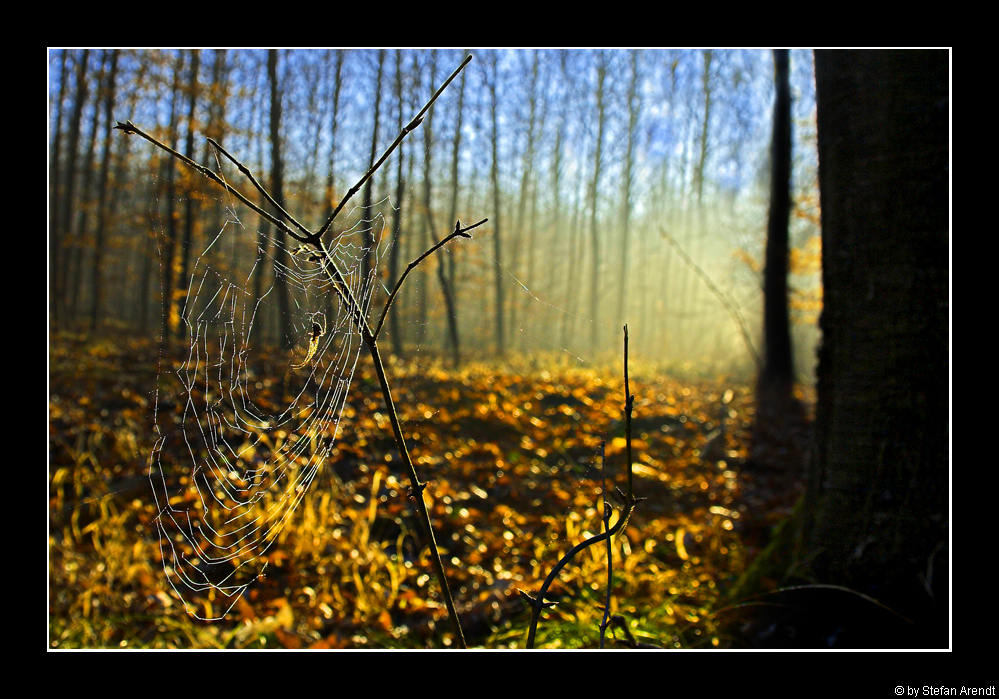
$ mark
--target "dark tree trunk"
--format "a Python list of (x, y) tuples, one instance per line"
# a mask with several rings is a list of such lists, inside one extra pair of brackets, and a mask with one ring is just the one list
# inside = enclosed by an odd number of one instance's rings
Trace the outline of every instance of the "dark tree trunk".
[[(424, 175), (423, 198), (426, 226), (426, 237), (429, 248), (439, 242), (436, 232), (436, 222), (434, 218), (432, 204), (432, 179), (433, 111), (432, 108), (423, 122), (424, 148)], [(437, 254), (437, 275), (445, 303), (448, 331), (448, 340), (453, 368), (459, 368), (461, 361), (457, 311), (446, 269), (444, 256), (449, 253), (440, 250)], [(432, 91), (436, 80), (436, 50), (431, 54), (430, 85)]]
[(766, 389), (789, 395), (793, 377), (793, 365), (788, 306), (788, 271), (789, 227), (791, 204), (791, 99), (789, 79), (789, 52), (786, 48), (773, 51), (775, 72), (775, 97), (771, 154), (771, 185), (764, 272), (764, 329), (765, 351), (760, 383)]
[(109, 216), (109, 181), (111, 154), (112, 128), (119, 50), (115, 49), (111, 52), (109, 74), (105, 87), (104, 112), (105, 110), (104, 141), (98, 188), (98, 208), (95, 229), (95, 244), (91, 285), (91, 302), (90, 333), (96, 332), (100, 319), (103, 299), (102, 270), (106, 232)]
[[(192, 244), (195, 214), (195, 204), (192, 181), (188, 179), (185, 188), (184, 226), (180, 250), (180, 269), (178, 281), (178, 288), (181, 293), (186, 293), (188, 286), (188, 267)], [(194, 139), (195, 115), (198, 93), (198, 76), (200, 61), (200, 50), (193, 50), (189, 77), (188, 96), (187, 132), (185, 142), (185, 156), (193, 161), (194, 151)], [(177, 329), (178, 337), (182, 337), (185, 329), (184, 323), (179, 323)]]
[(50, 281), (50, 321), (56, 326), (59, 316), (59, 306), (61, 299), (58, 295), (59, 287), (57, 281), (60, 270), (61, 213), (60, 209), (63, 186), (61, 179), (62, 167), (61, 149), (62, 135), (63, 107), (68, 79), (68, 49), (64, 49), (61, 56), (60, 83), (58, 98), (54, 106), (55, 116), (55, 127), (52, 145), (50, 164), (50, 216), (49, 239)]
[[(270, 49), (268, 55), (268, 75), (270, 87), (270, 123), (271, 163), (271, 194), (277, 204), (284, 207), (283, 184), (283, 163), (281, 151), (281, 92), (279, 88), (277, 72), (278, 53), (276, 49)], [(275, 234), (278, 238), (278, 243), (275, 247), (275, 290), (278, 296), (280, 343), (283, 348), (290, 349), (294, 344), (292, 332), (288, 283), (284, 273), (280, 271), (288, 268), (288, 256), (284, 232), (276, 229)]]
[(800, 561), (813, 581), (846, 586), (877, 599), (915, 623), (902, 640), (920, 647), (947, 646), (948, 564), (949, 216), (949, 59), (947, 51), (815, 51), (823, 257), (824, 308), (821, 320), (823, 341), (819, 356), (814, 452), (809, 471)]
[(106, 49), (102, 51), (96, 78), (96, 88), (93, 101), (93, 108), (86, 151), (83, 161), (83, 169), (77, 205), (78, 210), (76, 214), (77, 224), (72, 236), (72, 257), (67, 268), (68, 280), (66, 290), (68, 305), (68, 316), (72, 321), (76, 321), (80, 312), (80, 302), (83, 286), (83, 260), (95, 198), (92, 184), (98, 129), (100, 118), (100, 98), (105, 78), (105, 63), (108, 53)]
[[(162, 269), (163, 309), (160, 344), (164, 345), (169, 341), (174, 315), (174, 263), (176, 251), (177, 231), (175, 211), (176, 201), (176, 169), (175, 158), (166, 158), (164, 165), (166, 169), (165, 188), (166, 247)], [(184, 62), (184, 51), (178, 51), (174, 72), (171, 101), (171, 113), (169, 127), (171, 149), (177, 150), (177, 114), (180, 97), (180, 78)]]
[[(399, 265), (403, 209), (404, 190), (403, 167), (405, 142), (400, 147), (400, 151), (396, 159), (397, 163), (395, 197), (393, 204), (395, 208), (395, 214), (393, 220), (392, 244), (389, 253), (388, 288), (394, 287), (399, 276)], [(402, 53), (401, 49), (396, 49), (395, 95), (398, 106), (398, 128), (401, 133), (405, 123), (402, 82)], [(402, 337), (398, 309), (390, 312), (388, 320), (390, 325), (394, 354), (398, 357), (402, 357)]]
[(621, 266), (617, 307), (618, 324), (626, 324), (626, 301), (629, 285), (629, 241), (632, 205), (632, 189), (633, 169), (637, 122), (639, 114), (638, 82), (639, 78), (638, 63), (638, 50), (631, 53), (631, 77), (628, 93), (628, 129), (625, 166), (623, 174), (622, 197), (622, 243)]
[(50, 277), (56, 286), (53, 292), (54, 323), (58, 326), (64, 321), (63, 312), (66, 306), (66, 290), (67, 286), (66, 271), (67, 265), (66, 244), (72, 232), (73, 209), (76, 180), (77, 156), (83, 108), (88, 92), (86, 73), (89, 51), (85, 49), (78, 60), (76, 79), (76, 93), (70, 119), (66, 152), (66, 164), (59, 220), (62, 227), (52, 251), (52, 266)]

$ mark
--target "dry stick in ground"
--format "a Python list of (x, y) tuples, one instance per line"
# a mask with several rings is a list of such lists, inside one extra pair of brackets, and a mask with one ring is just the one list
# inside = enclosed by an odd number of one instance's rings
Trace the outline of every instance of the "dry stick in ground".
[(532, 614), (526, 648), (533, 649), (540, 615), (543, 609), (554, 606), (554, 603), (545, 601), (546, 594), (562, 569), (579, 553), (590, 546), (609, 539), (620, 531), (627, 522), (639, 502), (644, 499), (634, 497), (631, 455), (631, 445), (632, 440), (631, 425), (631, 415), (635, 399), (630, 393), (628, 381), (628, 330), (625, 324), (624, 329), (625, 357), (624, 375), (625, 379), (625, 430), (628, 483), (628, 490), (627, 494), (618, 492), (624, 503), (624, 510), (615, 524), (602, 532), (579, 543), (567, 552), (550, 572), (536, 596), (521, 590), (521, 594), (525, 597), (532, 608)]
[[(625, 416), (626, 450), (628, 485), (628, 498), (633, 499), (632, 439), (631, 441), (632, 428), (631, 423), (634, 404), (634, 397), (630, 391), (628, 363), (629, 338), (627, 325), (624, 325), (624, 379), (625, 401), (624, 410)], [(610, 616), (612, 573), (612, 549), (610, 537), (607, 537), (607, 593), (604, 614), (600, 627), (600, 648), (604, 647), (605, 632), (611, 621)], [(604, 487), (603, 510), (604, 530), (609, 529), (610, 512), (607, 508), (606, 499), (606, 490)], [(604, 444), (601, 442), (601, 459), (605, 467), (604, 456)]]
[[(377, 343), (377, 337), (389, 305), (398, 291), (402, 279), (391, 294), (375, 331), (369, 326), (362, 307), (354, 296), (335, 260), (322, 238), (349, 200), (387, 159), (409, 133), (419, 126), (424, 116), (444, 90), (472, 59), (470, 54), (442, 85), (414, 118), (407, 125), (383, 154), (348, 192), (335, 208), (318, 231), (312, 232), (284, 210), (256, 180), (250, 171), (213, 140), (213, 145), (235, 165), (265, 199), (281, 213), (277, 217), (256, 204), (210, 169), (197, 163), (157, 140), (128, 121), (116, 123), (115, 129), (123, 131), (127, 135), (138, 135), (220, 186), (288, 236), (306, 245), (311, 245), (319, 254), (341, 300), (347, 307), (370, 353), (389, 416), (394, 438), (410, 479), (410, 494), (415, 502), (426, 537), (433, 566), (444, 598), (456, 644), (460, 648), (466, 648), (465, 641), (433, 532), (433, 528), (423, 495), (426, 483), (420, 481), (407, 449), (400, 422)], [(458, 222), (453, 232), (410, 265), (414, 266), (455, 237), (470, 237), (466, 231), (482, 224), (485, 220), (462, 229)]]
[[(610, 536), (606, 540), (607, 570), (606, 599), (604, 609), (604, 613), (599, 627), (600, 633), (600, 639), (599, 646), (602, 650), (605, 646), (606, 630), (610, 623), (610, 614), (612, 590), (613, 568), (613, 549)], [(606, 491), (606, 473), (605, 444), (602, 440), (600, 446), (601, 469), (602, 513), (603, 527), (605, 531), (609, 529), (610, 513), (607, 502)]]

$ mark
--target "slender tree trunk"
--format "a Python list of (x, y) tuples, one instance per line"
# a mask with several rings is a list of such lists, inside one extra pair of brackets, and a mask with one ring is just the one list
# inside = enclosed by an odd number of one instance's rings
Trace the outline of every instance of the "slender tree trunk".
[(712, 101), (712, 89), (710, 77), (710, 71), (713, 58), (713, 51), (707, 48), (703, 53), (703, 76), (702, 81), (704, 101), (703, 116), (700, 132), (698, 158), (695, 170), (695, 182), (698, 210), (703, 206), (703, 193), (704, 175), (708, 151), (708, 138)]
[(50, 301), (49, 309), (51, 322), (54, 327), (58, 327), (59, 313), (61, 301), (58, 279), (61, 271), (61, 254), (60, 245), (62, 229), (61, 195), (64, 189), (61, 176), (63, 165), (61, 156), (63, 109), (68, 79), (68, 49), (63, 49), (60, 62), (60, 84), (57, 102), (55, 104), (55, 128), (52, 143), (50, 166), (50, 199), (49, 206), (50, 216), (49, 237)]
[[(364, 188), (362, 210), (363, 221), (362, 226), (364, 251), (362, 261), (362, 278), (366, 289), (361, 298), (367, 297), (367, 289), (369, 282), (369, 276), (372, 272), (374, 267), (374, 252), (375, 244), (372, 215), (372, 190), (374, 177), (367, 179)], [(372, 167), (377, 157), (378, 138), (384, 57), (384, 49), (379, 49), (378, 53), (372, 137), (368, 169)]]
[(330, 131), (330, 148), (329, 165), (325, 200), (327, 205), (331, 207), (336, 205), (335, 180), (335, 170), (336, 142), (340, 96), (342, 84), (343, 50), (338, 49), (333, 52), (334, 60), (334, 66), (333, 71), (334, 77), (332, 97)]
[[(521, 178), (517, 203), (516, 222), (512, 230), (513, 235), (510, 244), (510, 252), (509, 267), (518, 280), (524, 277), (521, 264), (525, 227), (525, 211), (530, 190), (534, 165), (538, 70), (539, 53), (535, 48), (532, 64), (527, 98), (529, 115), (526, 131), (526, 142), (521, 165)], [(515, 329), (521, 326), (518, 316), (520, 299), (518, 294), (512, 298), (509, 310), (510, 319), (509, 326)]]
[[(335, 181), (336, 157), (336, 144), (340, 97), (342, 85), (343, 49), (337, 49), (326, 55), (328, 59), (331, 55), (334, 63), (333, 71), (333, 82), (331, 100), (330, 132), (330, 149), (326, 187), (324, 201), (326, 206), (332, 210), (337, 204), (337, 197)], [(326, 312), (326, 318), (333, 318), (335, 299), (335, 294), (329, 293)]]
[[(463, 71), (460, 77), (458, 89), (454, 137), (452, 142), (451, 179), (451, 190), (449, 210), (447, 225), (450, 226), (458, 221), (459, 169), (462, 135), (465, 82), (466, 73)], [(456, 273), (456, 262), (457, 256), (454, 250), (449, 249), (447, 256), (447, 275), (453, 301), (456, 309), (458, 308), (458, 295)]]
[[(186, 292), (189, 283), (188, 276), (188, 264), (191, 251), (195, 218), (195, 203), (193, 193), (193, 182), (188, 178), (185, 195), (184, 225), (182, 242), (180, 250), (180, 270), (178, 280), (178, 288), (182, 293)], [(185, 142), (185, 156), (192, 160), (194, 155), (194, 137), (195, 115), (198, 93), (198, 76), (200, 61), (200, 52), (196, 48), (192, 53), (188, 89), (188, 99), (187, 130)], [(177, 329), (178, 337), (182, 337), (185, 330), (185, 323), (178, 323)]]
[(630, 257), (629, 246), (633, 168), (635, 140), (639, 109), (637, 88), (638, 82), (638, 51), (633, 51), (631, 55), (631, 79), (628, 92), (628, 129), (626, 158), (623, 176), (622, 195), (622, 234), (621, 265), (617, 311), (618, 325), (626, 323), (625, 307), (629, 284), (629, 267)]
[[(278, 52), (275, 48), (268, 51), (268, 73), (270, 90), (271, 194), (275, 201), (284, 208), (285, 203), (283, 193), (284, 183), (283, 163), (281, 149), (281, 94), (277, 72)], [(294, 339), (292, 333), (289, 290), (285, 273), (278, 271), (287, 268), (288, 260), (287, 243), (284, 233), (276, 229), (275, 233), (278, 241), (275, 251), (275, 284), (278, 300), (280, 343), (285, 350), (294, 346)]]
[[(432, 125), (434, 112), (432, 108), (427, 115), (422, 126), (424, 138), (424, 181), (423, 194), (428, 248), (439, 242), (436, 232), (436, 222), (433, 215), (431, 186), (432, 178), (432, 156), (433, 136)], [(453, 366), (457, 369), (461, 361), (457, 311), (447, 273), (444, 250), (436, 255), (438, 279), (444, 299), (447, 318), (448, 338)], [(430, 82), (431, 90), (436, 83), (436, 50), (431, 57)]]
[[(405, 142), (400, 147), (400, 151), (396, 158), (396, 184), (394, 201), (395, 213), (393, 220), (392, 244), (389, 253), (389, 287), (393, 288), (399, 276), (400, 238), (402, 226), (404, 191), (403, 166)], [(396, 49), (395, 95), (398, 106), (398, 131), (401, 132), (405, 125), (405, 119), (402, 83), (402, 53), (401, 49)], [(398, 306), (389, 312), (389, 325), (391, 333), (394, 353), (397, 357), (401, 357), (403, 352)]]
[[(206, 136), (210, 137), (221, 143), (224, 139), (226, 124), (226, 108), (229, 88), (228, 69), (227, 64), (228, 58), (227, 49), (216, 49), (213, 61), (210, 97), (208, 108), (208, 116), (204, 131)], [(223, 208), (216, 203), (212, 208), (211, 218), (213, 222), (208, 229), (210, 235), (217, 235), (225, 222)], [(219, 269), (232, 269), (233, 261), (222, 245), (214, 247), (215, 257), (214, 265)], [(204, 143), (203, 162), (210, 166), (214, 154), (212, 144), (206, 139)]]
[(77, 222), (72, 238), (73, 243), (71, 263), (68, 269), (69, 317), (74, 323), (78, 320), (81, 307), (80, 301), (83, 288), (83, 258), (89, 234), (89, 226), (94, 208), (95, 198), (92, 184), (97, 138), (99, 129), (101, 93), (106, 75), (105, 63), (108, 53), (106, 49), (102, 52), (97, 77), (97, 87), (93, 101), (94, 107), (90, 125), (88, 142), (83, 164), (82, 180), (77, 203), (78, 210), (76, 214)]
[(596, 92), (597, 124), (597, 139), (594, 158), (594, 169), (590, 195), (591, 204), (590, 219), (591, 253), (590, 294), (591, 350), (597, 350), (600, 332), (599, 313), (600, 308), (599, 301), (599, 275), (601, 262), (599, 233), (597, 222), (601, 167), (605, 121), (605, 111), (604, 94), (606, 74), (606, 57), (602, 54), (598, 57)]
[(111, 54), (108, 78), (105, 85), (106, 90), (104, 104), (105, 111), (104, 140), (98, 187), (98, 208), (95, 229), (95, 245), (92, 274), (90, 332), (95, 333), (99, 324), (103, 298), (102, 272), (106, 230), (108, 223), (109, 178), (111, 155), (112, 127), (119, 53), (119, 49), (114, 49)]
[(496, 350), (498, 356), (503, 357), (505, 353), (505, 336), (503, 318), (504, 309), (503, 296), (503, 270), (501, 264), (501, 225), (498, 147), (499, 136), (497, 115), (498, 109), (497, 89), (498, 75), (497, 59), (494, 52), (491, 57), (492, 69), (491, 78), (488, 85), (491, 97), (492, 144), (492, 160), (491, 175), (493, 194), (493, 215), (492, 220), (494, 232), (495, 284), (496, 318), (495, 332)]
[(50, 274), (56, 286), (53, 295), (55, 302), (55, 320), (57, 327), (64, 323), (64, 310), (66, 306), (67, 281), (66, 277), (67, 245), (72, 233), (73, 212), (79, 140), (83, 109), (88, 93), (88, 87), (86, 74), (89, 51), (85, 48), (77, 60), (76, 87), (73, 109), (71, 113), (67, 140), (65, 177), (60, 217), (62, 229), (56, 245), (52, 252), (54, 266)]
[[(166, 243), (165, 258), (162, 262), (163, 313), (160, 343), (165, 346), (171, 336), (175, 321), (174, 316), (175, 301), (174, 296), (174, 266), (177, 243), (177, 229), (175, 212), (176, 200), (176, 167), (174, 158), (168, 158), (165, 164), (167, 170), (165, 179), (166, 221)], [(169, 127), (170, 139), (170, 147), (176, 151), (177, 139), (178, 106), (181, 96), (180, 78), (184, 63), (184, 51), (178, 51), (174, 69), (171, 103), (171, 111)]]

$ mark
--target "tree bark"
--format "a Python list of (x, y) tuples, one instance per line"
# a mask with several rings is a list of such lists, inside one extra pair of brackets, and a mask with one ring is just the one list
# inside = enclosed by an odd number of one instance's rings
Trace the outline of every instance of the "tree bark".
[[(176, 166), (174, 158), (167, 158), (164, 164), (166, 169), (165, 186), (166, 250), (162, 270), (163, 310), (160, 342), (161, 346), (166, 344), (171, 336), (173, 326), (174, 292), (174, 275), (173, 270), (177, 238), (175, 208), (176, 202)], [(171, 98), (171, 110), (169, 126), (170, 147), (175, 150), (177, 145), (177, 114), (180, 97), (180, 78), (184, 63), (184, 51), (179, 51), (175, 62)]]
[(789, 50), (777, 49), (773, 51), (775, 72), (775, 97), (771, 154), (771, 186), (765, 257), (764, 282), (764, 337), (765, 343), (764, 364), (759, 381), (764, 391), (775, 391), (780, 395), (789, 396), (793, 379), (793, 363), (788, 304), (788, 270), (789, 226), (791, 206), (791, 99), (789, 79)]
[[(434, 218), (432, 204), (432, 157), (433, 135), (432, 125), (434, 112), (431, 108), (422, 125), (424, 140), (424, 168), (423, 199), (426, 227), (426, 236), (428, 248), (439, 242), (436, 233), (436, 222)], [(453, 366), (457, 368), (461, 363), (457, 312), (446, 270), (444, 257), (445, 251), (440, 251), (437, 255), (437, 275), (445, 303), (448, 331), (448, 338)], [(436, 82), (436, 50), (431, 54), (430, 85), (432, 91)]]
[(72, 236), (72, 257), (67, 271), (68, 279), (66, 290), (67, 295), (69, 319), (75, 322), (78, 317), (83, 286), (83, 253), (88, 235), (91, 214), (95, 200), (92, 184), (98, 129), (100, 117), (100, 103), (101, 93), (106, 75), (105, 64), (108, 53), (107, 49), (102, 51), (96, 78), (96, 88), (93, 101), (94, 107), (89, 130), (89, 137), (83, 163), (82, 181), (80, 185), (76, 216), (77, 224)]
[(86, 102), (88, 90), (86, 72), (90, 50), (84, 49), (77, 62), (76, 89), (73, 108), (71, 113), (67, 139), (65, 176), (59, 220), (63, 226), (52, 252), (52, 267), (50, 276), (56, 286), (53, 291), (55, 323), (58, 328), (64, 321), (66, 278), (66, 243), (72, 232), (72, 215), (76, 181), (77, 155), (84, 102)]
[(945, 646), (948, 602), (949, 286), (949, 63), (947, 51), (815, 51), (823, 257), (824, 302), (814, 446), (808, 479), (800, 559), (814, 581), (843, 585), (880, 600), (918, 625), (908, 640), (920, 646)]
[(57, 100), (54, 106), (55, 116), (55, 127), (52, 142), (50, 165), (50, 210), (49, 246), (50, 280), (50, 322), (58, 327), (60, 298), (59, 294), (60, 288), (58, 283), (61, 261), (60, 246), (62, 221), (60, 208), (62, 199), (63, 184), (61, 179), (62, 167), (61, 149), (62, 137), (63, 107), (68, 79), (68, 49), (63, 49), (60, 61), (60, 86)]

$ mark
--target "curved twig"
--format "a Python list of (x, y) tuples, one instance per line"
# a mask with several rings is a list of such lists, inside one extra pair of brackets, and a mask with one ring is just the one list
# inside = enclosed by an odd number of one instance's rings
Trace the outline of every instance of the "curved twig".
[(415, 267), (427, 257), (457, 237), (472, 238), (467, 232), (487, 222), (489, 219), (484, 219), (461, 229), (460, 221), (456, 221), (455, 229), (446, 237), (430, 248), (419, 257), (409, 264), (397, 281), (388, 298), (372, 334), (377, 338), (384, 323), (388, 312), (406, 277)]

